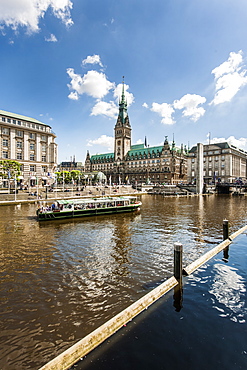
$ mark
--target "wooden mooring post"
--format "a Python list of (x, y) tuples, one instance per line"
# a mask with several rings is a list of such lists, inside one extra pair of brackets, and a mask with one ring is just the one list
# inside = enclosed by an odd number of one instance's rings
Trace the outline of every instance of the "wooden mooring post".
[[(223, 240), (225, 240), (229, 239), (229, 224), (228, 220), (224, 219), (223, 222)], [(223, 249), (223, 255), (224, 261), (227, 261), (229, 258), (229, 246), (227, 246), (227, 247)]]
[(175, 243), (174, 246), (174, 277), (180, 282), (182, 278), (182, 258), (183, 248), (182, 244), (178, 243)]
[(223, 240), (225, 240), (229, 238), (229, 225), (228, 220), (224, 219), (223, 222)]

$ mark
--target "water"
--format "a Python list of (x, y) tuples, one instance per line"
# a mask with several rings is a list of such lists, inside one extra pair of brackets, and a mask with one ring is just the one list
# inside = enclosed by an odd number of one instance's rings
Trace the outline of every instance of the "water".
[(243, 370), (247, 368), (247, 332), (246, 269), (247, 265), (246, 242), (246, 233), (234, 240), (230, 247), (228, 263), (222, 259), (223, 253), (219, 254), (191, 275), (184, 280), (182, 295), (180, 294), (180, 306), (175, 299), (175, 291), (171, 291), (140, 315), (134, 319), (113, 336), (74, 366), (71, 370), (126, 370), (130, 369), (157, 370), (175, 370), (179, 369), (202, 370), (216, 369), (233, 370)]
[(179, 240), (184, 246), (184, 265), (188, 264), (222, 240), (222, 219), (227, 218), (231, 226), (230, 232), (234, 232), (246, 223), (246, 197), (215, 196), (183, 198), (167, 198), (145, 195), (142, 199), (143, 205), (140, 213), (96, 217), (84, 219), (38, 223), (35, 218), (35, 205), (9, 206), (0, 206), (0, 302), (1, 306), (0, 319), (0, 368), (10, 370), (37, 369), (143, 295), (173, 273), (173, 244)]

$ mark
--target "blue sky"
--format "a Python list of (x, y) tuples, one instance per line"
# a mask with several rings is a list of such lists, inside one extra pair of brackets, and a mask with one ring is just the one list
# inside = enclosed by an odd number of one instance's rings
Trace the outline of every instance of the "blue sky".
[(59, 161), (69, 160), (75, 156), (76, 160), (84, 162), (87, 150), (92, 154), (111, 152), (113, 148), (113, 135), (118, 109), (118, 100), (121, 93), (122, 76), (125, 76), (125, 86), (130, 121), (132, 128), (132, 144), (143, 142), (146, 135), (149, 146), (160, 145), (166, 135), (171, 142), (174, 134), (176, 144), (193, 146), (198, 142), (207, 143), (210, 135), (211, 142), (225, 140), (247, 151), (246, 123), (247, 119), (247, 4), (246, 0), (126, 0), (121, 2), (112, 0), (0, 0), (0, 70), (1, 76), (0, 109), (36, 118), (51, 126), (57, 137)]

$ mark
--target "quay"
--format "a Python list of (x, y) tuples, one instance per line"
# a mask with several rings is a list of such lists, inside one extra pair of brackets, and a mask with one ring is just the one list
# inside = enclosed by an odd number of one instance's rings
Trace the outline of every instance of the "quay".
[(0, 192), (0, 205), (15, 205), (29, 203), (34, 203), (60, 200), (62, 199), (92, 197), (109, 196), (109, 195), (113, 196), (128, 195), (137, 195), (142, 194), (139, 190), (134, 189), (130, 186), (126, 186), (106, 187), (103, 188), (95, 186), (88, 186), (80, 190), (69, 188), (64, 191), (60, 188), (59, 191), (48, 192), (39, 190), (38, 194), (35, 189), (28, 191), (20, 191), (16, 194), (11, 194), (4, 192)]
[(181, 309), (182, 291), (182, 275), (188, 276), (194, 272), (200, 267), (214, 257), (220, 252), (224, 251), (224, 257), (228, 258), (229, 246), (235, 238), (247, 230), (247, 225), (237, 231), (229, 236), (228, 229), (228, 224), (227, 220), (224, 220), (223, 229), (223, 242), (218, 245), (195, 261), (183, 269), (182, 266), (182, 249), (180, 244), (176, 244), (174, 247), (174, 276), (173, 276), (134, 303), (101, 326), (75, 344), (39, 369), (42, 370), (64, 370), (68, 369), (80, 360), (81, 360), (120, 329), (123, 328), (138, 315), (145, 310), (164, 295), (170, 292), (173, 287), (174, 289), (174, 297), (178, 297), (175, 304), (179, 311)]

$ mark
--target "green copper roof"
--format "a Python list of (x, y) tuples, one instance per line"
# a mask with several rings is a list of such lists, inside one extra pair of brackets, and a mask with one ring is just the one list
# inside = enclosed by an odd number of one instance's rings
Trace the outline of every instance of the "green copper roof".
[(92, 155), (91, 158), (92, 161), (102, 159), (109, 159), (114, 158), (114, 153), (106, 153), (104, 154), (100, 154)]
[(163, 146), (151, 147), (144, 147), (144, 144), (140, 144), (142, 145), (134, 145), (132, 146), (130, 151), (127, 154), (127, 156), (144, 155), (144, 154), (146, 155), (159, 152), (161, 153)]
[(9, 117), (20, 120), (25, 121), (31, 122), (33, 123), (40, 124), (51, 127), (50, 126), (45, 124), (44, 123), (33, 118), (32, 118), (18, 114), (12, 113), (13, 112), (9, 112), (2, 110), (0, 110), (0, 114), (4, 116)]

